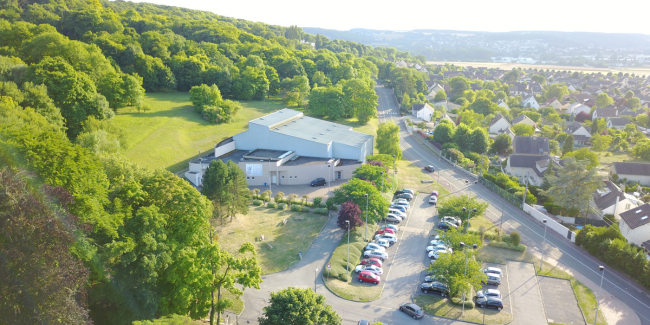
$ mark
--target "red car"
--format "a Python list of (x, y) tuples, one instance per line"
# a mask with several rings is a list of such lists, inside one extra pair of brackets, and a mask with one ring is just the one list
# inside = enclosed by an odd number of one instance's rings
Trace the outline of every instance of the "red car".
[(431, 196), (436, 196), (437, 198), (439, 194), (438, 191), (434, 191), (436, 190), (432, 191)]
[(382, 262), (382, 261), (377, 258), (364, 258), (366, 259), (362, 259), (360, 264), (365, 265), (374, 265), (381, 268), (383, 263)]
[(360, 282), (369, 282), (374, 284), (378, 284), (380, 281), (380, 277), (377, 275), (368, 271), (362, 271), (359, 273), (358, 280)]
[(395, 233), (394, 229), (390, 228), (383, 228), (385, 229), (379, 229), (381, 230), (377, 231), (377, 234), (385, 234), (383, 233), (395, 234)]

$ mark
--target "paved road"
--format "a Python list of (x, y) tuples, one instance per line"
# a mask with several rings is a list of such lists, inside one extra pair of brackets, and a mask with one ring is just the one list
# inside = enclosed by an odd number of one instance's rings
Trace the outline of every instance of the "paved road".
[[(421, 143), (405, 131), (402, 124), (402, 130), (400, 144), (403, 150), (404, 159), (412, 160), (417, 166), (434, 165), (441, 178), (445, 180), (454, 191), (460, 191), (476, 195), (490, 204), (487, 217), (497, 224), (503, 219), (505, 229), (509, 231), (516, 230), (522, 234), (522, 241), (532, 248), (541, 248), (543, 244), (543, 225), (530, 217), (518, 208), (508, 204), (502, 198), (480, 185), (472, 185), (466, 188), (464, 180), (470, 180), (470, 185), (475, 179), (459, 171), (424, 148)], [(611, 310), (607, 311), (618, 317), (618, 324), (639, 324), (650, 325), (650, 297), (637, 285), (628, 279), (606, 270), (601, 306), (610, 306)], [(545, 261), (557, 264), (597, 293), (601, 275), (598, 271), (600, 262), (573, 244), (550, 230), (546, 238), (548, 243)], [(379, 96), (379, 106), (378, 110), (380, 122), (388, 120), (400, 122), (401, 118), (397, 115), (398, 109), (391, 90), (378, 85), (376, 89)]]
[(510, 289), (510, 293), (514, 318), (513, 324), (530, 325), (544, 325), (548, 324), (542, 303), (541, 292), (537, 282), (537, 278), (533, 264), (514, 261), (507, 261), (506, 270), (508, 277), (507, 281)]

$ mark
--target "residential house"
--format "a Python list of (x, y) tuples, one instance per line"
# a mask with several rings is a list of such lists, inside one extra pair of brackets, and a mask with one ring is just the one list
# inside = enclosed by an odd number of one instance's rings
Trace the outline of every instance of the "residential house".
[(519, 95), (524, 95), (528, 93), (528, 85), (524, 83), (515, 83), (511, 85), (510, 85), (509, 89), (510, 95), (516, 96)]
[(516, 135), (512, 130), (513, 129), (509, 128), (503, 133), (506, 134), (509, 136), (510, 136), (511, 140), (515, 140), (514, 139)]
[(594, 120), (597, 118), (607, 118), (616, 117), (618, 114), (618, 110), (614, 107), (610, 105), (610, 106), (603, 108), (596, 108), (593, 113), (592, 116), (592, 120)]
[(574, 144), (579, 145), (585, 145), (590, 140), (591, 136), (591, 132), (590, 128), (585, 126), (578, 122), (571, 122), (567, 123), (564, 132), (568, 134), (572, 134), (574, 138)]
[(508, 129), (512, 126), (511, 125), (507, 120), (507, 119), (500, 114), (499, 114), (494, 118), (492, 119), (488, 128), (489, 133), (494, 134), (499, 134), (503, 133)]
[(632, 195), (626, 193), (614, 183), (608, 180), (605, 183), (604, 189), (595, 191), (597, 192), (593, 194), (593, 199), (596, 206), (601, 210), (603, 214), (611, 214), (618, 218), (621, 213), (635, 207), (636, 208), (644, 203)]
[(443, 86), (439, 84), (434, 82), (434, 85), (429, 87), (428, 88), (426, 98), (430, 100), (431, 101), (433, 101), (437, 92), (440, 91), (446, 92)]
[(497, 101), (497, 105), (504, 108), (508, 110), (510, 110), (509, 106), (507, 104), (503, 99), (500, 99)]
[(622, 129), (624, 129), (626, 125), (631, 123), (630, 118), (612, 117), (612, 118), (608, 118), (607, 124), (607, 128)]
[(592, 108), (588, 106), (577, 102), (575, 103), (570, 105), (568, 109), (567, 108), (567, 113), (576, 116), (580, 113), (583, 112), (590, 115), (591, 109)]
[(544, 155), (548, 155), (550, 153), (549, 146), (549, 140), (547, 137), (525, 136), (515, 136), (512, 143), (513, 149), (513, 153), (516, 154)]
[(434, 113), (434, 108), (432, 107), (427, 103), (425, 104), (414, 104), (412, 108), (412, 114), (416, 117), (427, 122), (430, 121)]
[(435, 122), (435, 126), (437, 126), (442, 120), (446, 120), (452, 123), (453, 124), (455, 124), (454, 118), (453, 120), (449, 115), (445, 113), (442, 117), (436, 119)]
[(547, 100), (546, 100), (545, 104), (547, 107), (551, 107), (558, 111), (562, 110), (563, 106), (557, 98), (554, 97)]
[(531, 95), (541, 95), (543, 91), (543, 89), (539, 83), (535, 82), (531, 82), (529, 87)]
[(524, 97), (521, 103), (522, 106), (524, 107), (528, 107), (536, 109), (539, 109), (539, 105), (534, 95), (531, 95)]
[(522, 123), (536, 127), (536, 123), (531, 119), (524, 114), (522, 114), (512, 120), (512, 125), (514, 125)]
[(408, 65), (404, 60), (400, 60), (395, 63), (396, 66), (400, 68), (404, 68), (408, 67)]
[(549, 139), (545, 137), (523, 136), (515, 136), (513, 140), (513, 153), (509, 156), (505, 170), (508, 174), (519, 177), (522, 182), (527, 178), (530, 184), (538, 186), (542, 184), (544, 172), (547, 170), (549, 163), (554, 163), (549, 154)]
[(610, 168), (610, 175), (617, 174), (619, 179), (626, 179), (627, 181), (631, 181), (636, 182), (644, 186), (650, 186), (650, 163), (622, 162), (614, 162)]
[(627, 240), (629, 242), (639, 246), (642, 246), (644, 242), (650, 240), (650, 202), (637, 207), (633, 208), (620, 214), (619, 226), (621, 233)]

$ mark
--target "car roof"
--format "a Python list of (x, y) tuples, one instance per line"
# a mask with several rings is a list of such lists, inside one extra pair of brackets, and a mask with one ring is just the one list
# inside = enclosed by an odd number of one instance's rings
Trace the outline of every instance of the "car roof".
[(496, 273), (491, 273), (490, 272), (486, 273), (487, 276), (491, 276), (500, 277), (500, 275)]
[(487, 289), (482, 291), (492, 293), (496, 293), (500, 294), (500, 291), (496, 289)]
[(420, 309), (422, 308), (417, 305), (413, 303), (405, 303), (404, 306), (408, 306), (413, 308), (417, 310), (422, 310)]
[(370, 275), (374, 276), (375, 274), (369, 271), (364, 270), (360, 272), (360, 274), (369, 275)]
[(486, 270), (492, 270), (501, 272), (501, 269), (496, 267), (486, 267)]

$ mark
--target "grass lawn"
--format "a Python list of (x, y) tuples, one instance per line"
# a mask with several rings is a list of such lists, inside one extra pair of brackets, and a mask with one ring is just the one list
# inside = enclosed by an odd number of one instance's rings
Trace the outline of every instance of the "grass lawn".
[[(213, 221), (213, 225), (219, 238), (221, 247), (230, 252), (235, 252), (244, 242), (250, 242), (255, 245), (260, 265), (264, 273), (269, 273), (284, 270), (299, 260), (298, 251), (305, 252), (319, 232), (328, 220), (327, 216), (305, 212), (282, 211), (265, 207), (257, 207), (251, 206), (248, 215), (238, 216), (231, 222), (227, 220), (224, 226), (217, 221)], [(265, 235), (265, 241), (260, 242), (255, 239), (261, 235)], [(283, 226), (282, 221), (288, 218), (289, 222)], [(296, 220), (295, 217), (304, 217), (304, 220)], [(267, 243), (271, 244), (274, 248), (268, 249)]]
[(479, 231), (481, 227), (484, 227), (486, 231), (486, 235), (488, 233), (496, 234), (497, 233), (501, 233), (498, 226), (494, 224), (490, 221), (483, 215), (480, 215), (470, 219), (470, 226), (469, 230), (474, 231)]
[[(437, 173), (430, 173), (419, 167), (407, 160), (402, 160), (397, 162), (397, 173), (396, 177), (399, 188), (408, 188), (413, 190), (416, 192), (429, 193), (433, 190), (437, 190), (440, 196), (449, 194), (449, 191), (437, 182)], [(433, 180), (433, 183), (422, 183), (422, 180)], [(392, 174), (392, 171), (388, 172)], [(388, 176), (392, 178), (392, 175)]]
[(128, 148), (125, 154), (131, 160), (143, 166), (164, 168), (176, 173), (187, 168), (187, 161), (198, 156), (198, 150), (204, 152), (213, 148), (215, 144), (224, 139), (246, 130), (249, 120), (265, 115), (283, 108), (282, 102), (278, 99), (259, 101), (241, 101), (243, 108), (238, 113), (233, 122), (219, 125), (211, 124), (201, 118), (195, 111), (189, 100), (189, 92), (170, 92), (166, 93), (148, 93), (145, 98), (145, 104), (152, 109), (146, 112), (120, 110), (114, 119), (115, 125), (121, 128), (126, 132), (128, 139)]
[(466, 308), (464, 316), (462, 313), (462, 306), (458, 305), (452, 304), (448, 298), (444, 298), (436, 295), (428, 295), (420, 294), (414, 298), (414, 302), (424, 309), (428, 313), (436, 316), (465, 321), (483, 324), (491, 324), (493, 325), (509, 323), (512, 319), (512, 315), (503, 309), (500, 312), (494, 309), (472, 308), (470, 309)]
[[(478, 251), (477, 259), (486, 262), (506, 264), (506, 260), (513, 260), (534, 263), (539, 275), (543, 275), (561, 278), (569, 280), (577, 298), (578, 304), (585, 316), (588, 324), (593, 324), (596, 304), (596, 299), (593, 291), (588, 288), (567, 273), (552, 265), (544, 262), (544, 267), (540, 272), (540, 259), (529, 252), (520, 252), (512, 250), (488, 246), (485, 246)], [(606, 325), (607, 323), (600, 310), (597, 324)]]
[(614, 162), (647, 162), (642, 159), (635, 157), (626, 152), (599, 152), (591, 151), (598, 155), (598, 160), (601, 164), (604, 163), (610, 164)]
[[(359, 283), (355, 276), (354, 269), (361, 259), (361, 255), (366, 243), (364, 239), (365, 227), (359, 227), (350, 233), (350, 256), (349, 273), (346, 270), (348, 247), (348, 241), (347, 234), (343, 237), (338, 246), (333, 253), (328, 263), (332, 266), (331, 270), (324, 272), (323, 279), (326, 287), (335, 294), (346, 299), (357, 301), (369, 301), (377, 299), (380, 295), (384, 285), (383, 280), (379, 285), (375, 285), (367, 283)], [(376, 229), (369, 226), (369, 233), (374, 234)]]

